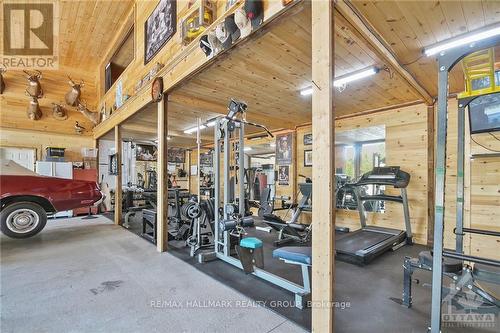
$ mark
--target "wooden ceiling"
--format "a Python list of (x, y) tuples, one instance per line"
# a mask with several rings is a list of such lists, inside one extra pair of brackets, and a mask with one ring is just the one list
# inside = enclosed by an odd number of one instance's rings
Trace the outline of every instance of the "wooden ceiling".
[[(311, 10), (309, 0), (297, 5), (293, 13), (276, 20), (250, 38), (239, 43), (228, 52), (218, 56), (205, 67), (175, 88), (169, 95), (169, 132), (178, 138), (180, 144), (194, 145), (194, 134), (190, 140), (182, 131), (195, 125), (198, 117), (205, 121), (217, 115), (225, 114), (228, 101), (231, 97), (248, 103), (248, 120), (264, 124), (272, 130), (291, 128), (311, 121), (311, 96), (300, 96), (300, 90), (311, 86)], [(500, 2), (378, 1), (346, 1), (381, 40), (386, 47), (423, 88), (433, 96), (437, 94), (437, 66), (434, 58), (422, 57), (422, 49), (445, 39), (500, 21)], [(376, 75), (349, 84), (335, 95), (336, 115), (340, 117), (357, 113), (421, 101), (422, 97), (407, 82), (384, 58), (342, 15), (336, 12), (335, 25), (335, 73), (336, 77), (371, 66), (376, 66), (382, 70)], [(156, 137), (156, 110), (147, 108), (125, 122), (123, 128), (132, 136)], [(450, 92), (460, 92), (464, 89), (463, 76), (460, 66), (456, 66), (450, 77)], [(211, 131), (207, 130), (206, 139), (210, 139)]]
[[(387, 47), (392, 50), (396, 57), (414, 76), (418, 82), (422, 84), (432, 96), (437, 96), (437, 67), (435, 59), (423, 56), (422, 49), (447, 39), (496, 23), (500, 22), (500, 1), (393, 1), (351, 1), (350, 3), (369, 23), (375, 29), (377, 34), (383, 39)], [(460, 66), (455, 66), (450, 76), (450, 92), (456, 93), (464, 90), (463, 74)], [(497, 51), (497, 61), (500, 61), (500, 52)]]
[[(178, 95), (204, 106), (206, 111), (217, 109), (225, 111), (225, 106), (230, 98), (240, 99), (248, 103), (248, 118), (266, 125), (273, 129), (288, 128), (311, 121), (311, 96), (300, 96), (300, 90), (311, 86), (311, 15), (309, 2), (304, 2), (300, 12), (279, 21), (258, 37), (239, 44), (232, 50), (178, 88), (171, 94), (174, 98)], [(348, 85), (345, 90), (336, 92), (336, 111), (338, 116), (410, 102), (418, 101), (420, 97), (406, 85), (400, 76), (389, 69), (371, 77)], [(374, 65), (384, 69), (385, 65), (376, 54), (345, 19), (337, 14), (336, 21), (336, 41), (335, 45), (336, 77)]]
[(84, 0), (80, 1), (70, 0), (61, 0), (60, 5), (59, 47), (60, 61), (61, 65), (75, 68), (97, 70), (98, 65), (102, 60), (108, 47), (115, 35), (114, 33), (122, 22), (126, 19), (126, 15), (131, 9), (134, 3), (133, 0), (102, 1), (94, 0)]

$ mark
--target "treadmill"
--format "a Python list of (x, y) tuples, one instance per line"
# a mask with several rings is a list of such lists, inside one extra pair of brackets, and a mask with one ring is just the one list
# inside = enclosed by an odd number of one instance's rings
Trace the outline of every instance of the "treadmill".
[[(362, 176), (354, 185), (360, 218), (361, 229), (340, 236), (336, 241), (336, 257), (340, 260), (361, 265), (367, 264), (375, 258), (389, 250), (395, 250), (406, 244), (412, 244), (412, 236), (406, 187), (408, 186), (410, 179), (410, 175), (402, 170), (397, 166), (390, 167), (377, 167)], [(389, 201), (401, 203), (403, 207), (404, 216), (405, 230), (401, 230), (376, 226), (368, 226), (366, 223), (366, 213), (364, 203), (368, 201)], [(400, 189), (400, 195), (394, 195), (378, 194), (372, 195), (362, 193), (360, 187), (365, 185), (381, 185), (390, 186)]]

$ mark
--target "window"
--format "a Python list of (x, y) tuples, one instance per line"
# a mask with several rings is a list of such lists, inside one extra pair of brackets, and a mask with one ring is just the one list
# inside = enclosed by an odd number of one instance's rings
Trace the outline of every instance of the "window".
[(107, 92), (120, 76), (123, 72), (134, 59), (134, 27), (132, 27), (125, 37), (111, 58), (109, 62), (105, 67), (105, 92)]
[(376, 142), (374, 143), (369, 143), (361, 144), (360, 165), (359, 176), (371, 170), (375, 167), (380, 166), (385, 166), (385, 142)]

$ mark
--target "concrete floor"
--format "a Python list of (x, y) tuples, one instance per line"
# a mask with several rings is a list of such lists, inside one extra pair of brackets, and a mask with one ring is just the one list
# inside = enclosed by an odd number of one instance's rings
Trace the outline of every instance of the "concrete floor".
[(92, 220), (83, 220), (79, 218), (52, 220), (40, 234), (28, 240), (13, 240), (2, 235), (0, 239), (1, 251), (0, 282), (1, 332), (204, 332), (303, 332), (302, 328), (270, 310), (259, 306), (243, 295), (206, 275), (183, 261), (167, 253), (159, 254), (151, 244), (122, 228), (115, 226), (103, 217)]

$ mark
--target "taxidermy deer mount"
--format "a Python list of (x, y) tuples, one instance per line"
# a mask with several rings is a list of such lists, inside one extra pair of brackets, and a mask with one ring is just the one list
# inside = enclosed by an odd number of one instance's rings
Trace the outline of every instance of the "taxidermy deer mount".
[(53, 117), (57, 120), (65, 120), (69, 117), (68, 116), (65, 109), (64, 109), (62, 105), (56, 103), (52, 103), (53, 107), (52, 109), (53, 113)]
[(71, 86), (71, 90), (67, 93), (66, 92), (65, 99), (66, 103), (71, 106), (77, 106), (80, 104), (80, 100), (81, 90), (84, 86), (85, 85), (83, 80), (81, 80), (78, 84), (73, 81), (69, 75), (68, 74), (69, 84)]
[(40, 108), (39, 105), (37, 96), (33, 95), (32, 96), (29, 92), (27, 88), (26, 91), (26, 95), (30, 97), (31, 99), (28, 106), (27, 111), (27, 115), (30, 120), (38, 120), (42, 117), (42, 113)]
[(3, 74), (7, 71), (6, 70), (5, 68), (0, 68), (0, 95), (3, 94), (3, 93), (5, 89), (5, 83), (3, 78)]
[(30, 97), (42, 98), (43, 96), (43, 91), (40, 82), (41, 77), (42, 79), (42, 73), (36, 69), (34, 73), (31, 73), (25, 70), (22, 71), (27, 75), (27, 77), (29, 84), (27, 90), (28, 94), (29, 93)]
[(87, 107), (87, 105), (80, 101), (77, 107), (77, 110), (80, 112), (87, 118), (95, 125), (99, 124), (99, 113), (95, 112), (91, 112)]

